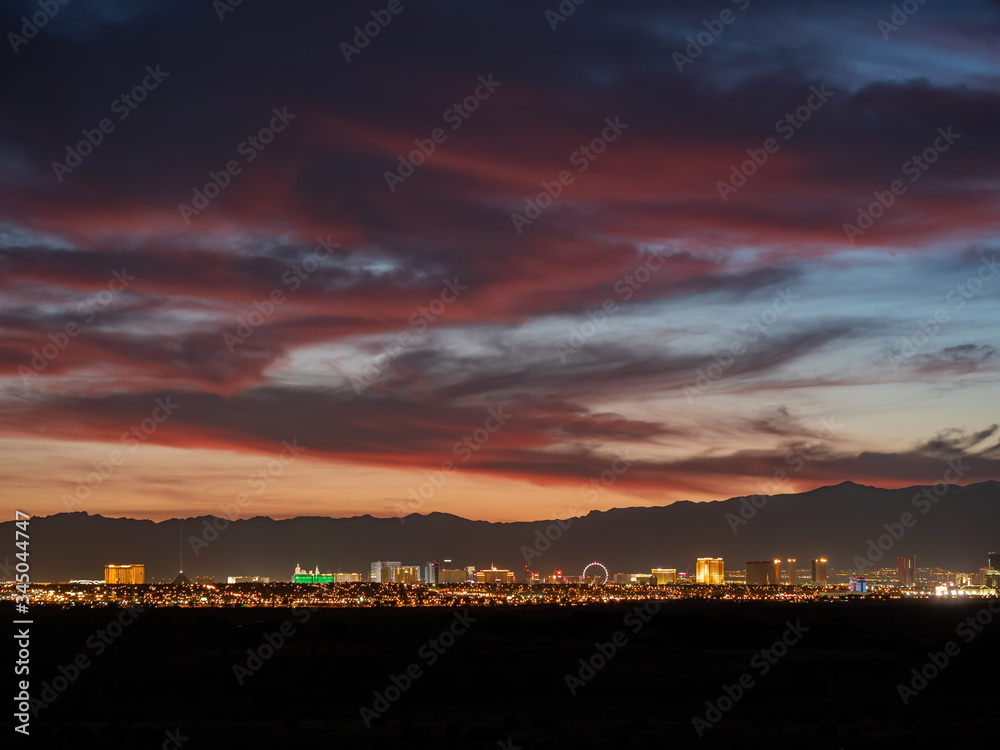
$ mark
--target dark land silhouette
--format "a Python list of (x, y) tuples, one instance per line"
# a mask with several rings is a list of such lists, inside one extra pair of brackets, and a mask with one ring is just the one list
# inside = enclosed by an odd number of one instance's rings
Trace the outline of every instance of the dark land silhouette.
[[(1000, 613), (976, 630), (961, 626), (986, 608), (987, 600), (934, 601), (829, 602), (799, 605), (759, 602), (664, 602), (644, 619), (634, 616), (635, 604), (585, 607), (476, 608), (446, 649), (443, 636), (456, 621), (456, 611), (440, 609), (327, 609), (308, 613), (277, 609), (151, 609), (137, 614), (99, 654), (93, 635), (121, 616), (119, 608), (33, 609), (32, 693), (35, 697), (83, 652), (91, 661), (31, 723), (35, 748), (161, 748), (171, 731), (186, 737), (183, 748), (329, 747), (356, 748), (653, 748), (966, 748), (995, 746), (996, 663), (1000, 650)], [(932, 653), (945, 652), (950, 641), (959, 649), (904, 705), (897, 685), (909, 685)], [(789, 649), (762, 674), (761, 649), (773, 649), (792, 624), (799, 632)], [(589, 678), (580, 668), (620, 631), (626, 640)], [(726, 708), (700, 738), (691, 717), (706, 717), (708, 701)], [(240, 682), (233, 666), (249, 664), (248, 650), (266, 655)], [(722, 700), (742, 679), (754, 681), (731, 705)], [(271, 655), (261, 649), (285, 624), (287, 634)], [(400, 683), (413, 664), (421, 672), (396, 694), (388, 688)], [(565, 675), (586, 676), (572, 694)], [(361, 707), (382, 709), (379, 717), (362, 716)], [(378, 706), (374, 692), (394, 698)], [(432, 638), (442, 647), (428, 650)], [(0, 608), (10, 618), (10, 604)]]
[[(868, 556), (871, 544), (905, 513), (912, 513), (916, 522), (875, 563), (894, 567), (897, 556), (917, 556), (918, 565), (972, 572), (986, 564), (986, 553), (1000, 547), (1000, 482), (988, 481), (965, 486), (949, 485), (939, 499), (931, 488), (921, 486), (889, 490), (847, 482), (802, 493), (759, 497), (742, 497), (706, 503), (677, 502), (668, 506), (594, 511), (551, 528), (554, 522), (490, 523), (439, 513), (392, 518), (357, 517), (349, 518), (302, 517), (286, 520), (258, 517), (244, 520), (204, 517), (159, 522), (105, 517), (78, 512), (31, 519), (32, 580), (102, 579), (105, 563), (143, 562), (146, 566), (146, 580), (172, 581), (179, 568), (183, 532), (183, 570), (190, 579), (199, 576), (258, 575), (289, 581), (295, 564), (330, 571), (367, 573), (373, 560), (394, 560), (421, 566), (425, 561), (451, 559), (456, 566), (497, 567), (522, 572), (528, 551), (530, 569), (551, 572), (555, 567), (577, 576), (587, 563), (598, 559), (614, 572), (646, 572), (652, 567), (672, 567), (693, 572), (696, 557), (724, 557), (727, 569), (742, 569), (745, 560), (796, 557), (803, 571), (812, 557), (827, 557), (831, 570), (852, 568), (854, 555)], [(12, 521), (0, 524), (0, 533), (13, 538)]]

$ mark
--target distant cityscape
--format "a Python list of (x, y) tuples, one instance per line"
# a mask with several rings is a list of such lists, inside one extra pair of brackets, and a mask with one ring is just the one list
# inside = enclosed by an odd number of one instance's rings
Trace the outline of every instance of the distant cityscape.
[(674, 568), (652, 568), (649, 572), (611, 573), (601, 562), (593, 561), (575, 576), (557, 568), (546, 575), (526, 568), (519, 572), (495, 567), (456, 566), (450, 559), (429, 561), (422, 565), (405, 565), (397, 561), (373, 561), (367, 572), (322, 572), (320, 566), (307, 570), (296, 564), (289, 580), (272, 580), (268, 576), (232, 575), (223, 584), (210, 577), (189, 578), (181, 571), (172, 580), (147, 584), (144, 563), (107, 563), (103, 579), (32, 585), (35, 604), (66, 605), (131, 601), (156, 606), (468, 606), (472, 605), (567, 604), (622, 600), (705, 598), (803, 601), (859, 597), (872, 598), (995, 596), (1000, 592), (1000, 552), (989, 552), (986, 565), (973, 572), (957, 572), (934, 568), (918, 569), (915, 557), (898, 557), (896, 566), (872, 570), (861, 576), (856, 569), (830, 572), (827, 558), (814, 558), (801, 571), (796, 558), (745, 561), (744, 570), (726, 571), (723, 558), (696, 558), (693, 576)]

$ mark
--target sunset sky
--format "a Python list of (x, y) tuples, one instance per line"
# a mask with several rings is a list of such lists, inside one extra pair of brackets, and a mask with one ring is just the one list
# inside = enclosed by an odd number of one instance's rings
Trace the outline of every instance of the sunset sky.
[(136, 0), (73, 1), (46, 17), (35, 1), (4, 4), (0, 126), (0, 505), (42, 516), (67, 510), (155, 519), (206, 514), (384, 516), (441, 511), (492, 522), (567, 517), (598, 509), (797, 491), (846, 480), (887, 487), (1000, 479), (1000, 3), (930, 0), (893, 24), (890, 2), (571, 2), (487, 1), (254, 4)]

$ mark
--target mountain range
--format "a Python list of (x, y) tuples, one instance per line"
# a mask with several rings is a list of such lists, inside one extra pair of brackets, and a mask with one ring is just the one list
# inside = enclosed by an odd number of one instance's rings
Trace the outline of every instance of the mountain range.
[[(713, 502), (678, 502), (662, 507), (635, 507), (596, 511), (572, 519), (503, 523), (470, 520), (444, 513), (378, 519), (369, 515), (348, 518), (302, 517), (280, 520), (263, 517), (235, 520), (206, 516), (160, 521), (105, 517), (80, 511), (30, 519), (30, 563), (34, 582), (102, 578), (105, 563), (145, 563), (147, 582), (170, 581), (181, 567), (189, 577), (202, 576), (256, 575), (290, 581), (295, 565), (329, 571), (368, 573), (371, 560), (391, 560), (419, 566), (433, 559), (453, 561), (449, 567), (499, 567), (522, 573), (525, 565), (544, 574), (561, 567), (567, 575), (578, 575), (586, 564), (598, 560), (612, 572), (647, 572), (654, 567), (674, 568), (693, 574), (697, 557), (724, 557), (726, 570), (741, 570), (746, 560), (798, 558), (799, 571), (808, 571), (811, 558), (826, 557), (831, 570), (896, 566), (896, 556), (917, 556), (917, 567), (937, 566), (969, 573), (985, 565), (987, 553), (1000, 548), (1000, 482), (884, 489), (847, 482), (796, 494), (739, 497)], [(0, 523), (0, 538), (11, 540), (0, 568), (0, 580), (14, 578), (14, 521)]]

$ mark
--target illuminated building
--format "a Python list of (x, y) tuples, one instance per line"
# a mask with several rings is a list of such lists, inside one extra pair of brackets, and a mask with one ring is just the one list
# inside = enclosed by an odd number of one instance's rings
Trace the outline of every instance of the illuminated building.
[(143, 584), (145, 575), (144, 564), (105, 564), (105, 583), (112, 584)]
[(988, 553), (988, 566), (980, 570), (981, 580), (980, 584), (982, 585), (994, 588), (1000, 587), (1000, 553), (994, 552)]
[(960, 596), (964, 596), (968, 595), (973, 596), (995, 596), (995, 591), (987, 586), (969, 585), (971, 586), (962, 587), (957, 590), (957, 592)]
[(723, 558), (698, 558), (696, 562), (696, 583), (703, 584), (719, 585), (724, 583), (724, 565)]
[(817, 558), (812, 560), (812, 582), (818, 584), (823, 584), (827, 583), (827, 562), (826, 558)]
[(362, 582), (361, 574), (357, 573), (336, 573), (334, 576), (334, 583), (345, 583)]
[(789, 558), (787, 561), (788, 584), (794, 586), (798, 584), (797, 569), (797, 559), (793, 558)]
[(395, 561), (377, 561), (371, 563), (371, 570), (370, 581), (377, 583), (388, 583), (394, 581), (394, 570), (401, 566), (401, 562)]
[(915, 563), (915, 557), (898, 557), (898, 583), (902, 586), (913, 586), (915, 583), (916, 570)]
[(543, 577), (541, 583), (555, 583), (562, 584), (568, 582), (568, 578), (564, 576), (561, 568), (556, 568), (552, 573)]
[[(260, 582), (267, 583), (270, 581), (269, 577), (255, 576), (229, 576), (226, 582), (231, 584), (238, 583), (256, 583)], [(298, 574), (298, 570), (296, 574)]]
[(334, 575), (331, 573), (325, 574), (321, 573), (317, 564), (315, 571), (303, 571), (297, 563), (293, 576), (293, 583), (300, 583), (312, 584), (325, 583), (334, 583)]
[(761, 561), (746, 561), (746, 577), (745, 581), (747, 585), (776, 585), (780, 584), (780, 560), (765, 560)]
[(483, 570), (477, 571), (474, 579), (476, 583), (514, 583), (515, 578), (514, 573), (508, 570), (503, 570), (497, 569), (491, 563), (491, 568)]
[(991, 567), (983, 569), (984, 577), (984, 585), (994, 588), (1000, 588), (1000, 571)]
[(867, 593), (867, 581), (865, 577), (861, 576), (851, 576), (849, 580), (849, 591), (853, 593)]
[(438, 583), (443, 584), (459, 584), (468, 581), (468, 572), (464, 569), (440, 569), (438, 572)]
[(975, 586), (995, 588), (1000, 580), (1000, 572), (990, 567), (983, 567), (976, 573), (972, 574), (969, 578), (970, 583)]
[(402, 564), (397, 561), (380, 561), (371, 563), (371, 581), (378, 583), (389, 583), (395, 581), (395, 572)]
[(425, 566), (424, 582), (428, 584), (433, 585), (438, 583), (438, 575), (440, 567), (439, 561), (436, 560), (432, 561), (428, 561)]
[(651, 573), (655, 579), (656, 585), (673, 584), (677, 582), (677, 569), (652, 569)]
[(420, 574), (419, 567), (415, 566), (400, 566), (395, 569), (395, 574), (394, 579), (396, 583), (420, 583)]

